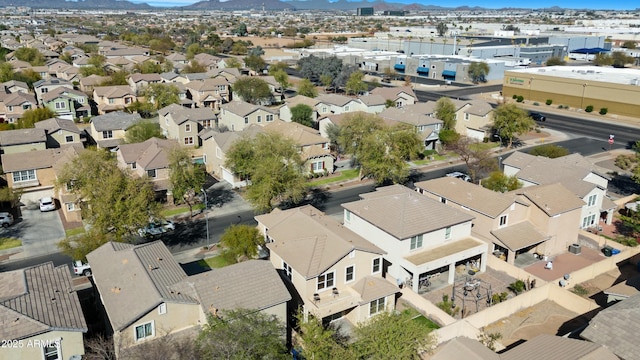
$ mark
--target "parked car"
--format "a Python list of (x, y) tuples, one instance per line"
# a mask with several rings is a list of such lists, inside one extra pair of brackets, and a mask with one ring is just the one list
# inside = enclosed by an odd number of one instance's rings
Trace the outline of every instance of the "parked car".
[(5, 228), (13, 224), (14, 220), (13, 215), (7, 212), (0, 212), (0, 224)]
[(175, 230), (175, 222), (168, 220), (163, 220), (161, 221), (154, 221), (150, 223), (147, 227), (139, 229), (138, 234), (142, 237), (153, 237), (161, 235), (167, 232)]
[(530, 112), (529, 115), (533, 120), (542, 122), (546, 121), (546, 117), (543, 115), (539, 113), (535, 112)]
[(451, 177), (453, 177), (461, 179), (467, 182), (470, 182), (471, 180), (471, 179), (468, 175), (461, 172), (455, 171), (457, 172), (453, 172), (446, 174), (446, 176)]
[(39, 200), (39, 207), (41, 212), (53, 211), (56, 210), (55, 200), (51, 197), (44, 197)]
[(92, 272), (89, 264), (84, 263), (78, 260), (73, 262), (73, 268), (74, 274), (78, 275), (91, 276)]

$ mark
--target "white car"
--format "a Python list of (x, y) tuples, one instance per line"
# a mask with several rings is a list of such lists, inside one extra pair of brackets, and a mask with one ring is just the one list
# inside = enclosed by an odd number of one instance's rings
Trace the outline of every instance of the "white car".
[(78, 260), (79, 261), (74, 261), (73, 266), (73, 268), (74, 274), (79, 275), (89, 276), (92, 274), (91, 270), (90, 265)]
[(471, 182), (471, 178), (467, 175), (461, 172), (455, 171), (457, 172), (453, 172), (446, 174), (446, 176), (451, 177), (455, 177), (467, 182)]
[(39, 207), (41, 212), (53, 211), (56, 210), (55, 200), (51, 197), (44, 197), (39, 200)]
[(152, 237), (161, 235), (169, 231), (175, 230), (175, 225), (172, 221), (166, 220), (168, 221), (159, 221), (151, 222), (147, 227), (139, 229), (138, 232), (139, 236), (143, 237), (148, 236)]

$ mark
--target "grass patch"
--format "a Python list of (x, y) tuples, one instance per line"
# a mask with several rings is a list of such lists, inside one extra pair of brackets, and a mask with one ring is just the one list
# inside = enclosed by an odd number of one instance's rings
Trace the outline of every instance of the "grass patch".
[(71, 229), (65, 230), (66, 237), (71, 237), (85, 233), (85, 228), (83, 227), (77, 227)]
[[(189, 207), (187, 206), (183, 206), (175, 208), (167, 209), (161, 211), (161, 215), (164, 217), (170, 217), (188, 212), (189, 212)], [(193, 211), (196, 212), (201, 210), (204, 209), (204, 204), (200, 203), (193, 205)]]
[(477, 142), (479, 143), (470, 144), (468, 148), (478, 151), (488, 150), (500, 146), (500, 145), (497, 141), (496, 143), (490, 142), (485, 143), (483, 142)]
[(315, 187), (337, 182), (353, 179), (357, 177), (359, 173), (359, 169), (351, 169), (349, 170), (345, 170), (341, 171), (339, 176), (325, 178), (309, 182), (309, 186)]
[(204, 259), (198, 261), (198, 264), (204, 268), (209, 269), (217, 268), (221, 268), (232, 264), (233, 263), (227, 261), (222, 255), (218, 255), (216, 256)]
[(586, 288), (578, 284), (576, 285), (575, 285), (573, 289), (569, 290), (572, 292), (577, 295), (582, 296), (580, 297), (585, 297), (589, 294), (589, 290)]
[(403, 313), (408, 314), (412, 316), (412, 321), (418, 322), (420, 324), (430, 329), (437, 329), (441, 327), (436, 323), (423, 315), (415, 309), (411, 308), (409, 308), (404, 310), (403, 309)]
[(448, 156), (445, 156), (437, 154), (432, 154), (433, 160), (429, 160), (428, 156), (421, 160), (416, 160), (411, 162), (417, 165), (424, 165), (428, 164), (433, 161), (437, 161), (444, 160), (448, 159)]
[(18, 239), (12, 238), (0, 238), (0, 250), (4, 250), (22, 246), (22, 241)]

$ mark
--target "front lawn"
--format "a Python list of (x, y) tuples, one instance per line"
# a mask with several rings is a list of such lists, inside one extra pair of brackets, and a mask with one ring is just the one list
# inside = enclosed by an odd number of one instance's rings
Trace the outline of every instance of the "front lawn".
[(4, 250), (22, 246), (22, 244), (21, 240), (13, 238), (0, 238), (0, 250)]
[[(161, 215), (166, 218), (173, 217), (173, 216), (189, 212), (189, 207), (187, 206), (181, 206), (181, 207), (165, 209), (161, 211)], [(204, 209), (204, 204), (200, 203), (193, 205), (193, 212), (198, 212), (203, 209)]]
[(81, 227), (72, 228), (72, 229), (65, 230), (66, 237), (71, 237), (85, 233), (85, 228), (81, 226)]
[(218, 255), (213, 257), (203, 259), (198, 261), (199, 265), (206, 269), (221, 268), (233, 264), (229, 262), (221, 255)]
[(313, 181), (308, 183), (310, 186), (315, 187), (324, 185), (336, 182), (344, 181), (356, 178), (359, 173), (359, 169), (352, 169), (348, 170), (344, 170), (340, 171), (340, 175), (336, 176), (328, 177)]

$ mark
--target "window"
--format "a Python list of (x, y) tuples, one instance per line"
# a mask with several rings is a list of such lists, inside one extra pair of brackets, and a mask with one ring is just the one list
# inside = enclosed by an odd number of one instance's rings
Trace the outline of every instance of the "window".
[(328, 272), (330, 273), (323, 274), (317, 277), (317, 290), (320, 290), (330, 288), (334, 286), (334, 280), (335, 272)]
[(84, 104), (85, 101), (84, 98), (79, 98), (77, 99), (78, 103), (83, 104)]
[(219, 160), (220, 159), (222, 158), (221, 153), (221, 148), (217, 147), (216, 148), (216, 156)]
[(322, 161), (318, 161), (320, 162), (316, 162), (312, 163), (312, 171), (315, 172), (323, 171), (324, 169), (324, 162)]
[(147, 176), (151, 178), (155, 178), (157, 177), (157, 173), (156, 169), (149, 169), (151, 170), (147, 170)]
[(499, 226), (502, 227), (506, 226), (507, 224), (507, 215), (501, 215), (499, 219)]
[(23, 110), (27, 110), (31, 109), (31, 104), (24, 104), (22, 107)]
[(266, 121), (269, 122), (273, 121), (273, 115), (266, 115)]
[(209, 118), (209, 120), (203, 120), (202, 122), (202, 126), (205, 127), (210, 127), (212, 126), (212, 122)]
[(115, 102), (116, 101), (112, 98), (109, 98), (108, 101), (109, 104), (114, 104)]
[(13, 110), (13, 106), (10, 106), (8, 107), (10, 112), (14, 111)]
[(149, 322), (135, 327), (135, 340), (138, 341), (149, 337), (153, 337), (154, 335), (154, 326), (153, 322)]
[(127, 97), (125, 98), (124, 99), (124, 103), (127, 104), (131, 104), (133, 102), (132, 99), (133, 98)]
[(67, 210), (68, 211), (73, 211), (75, 210), (75, 206), (74, 203), (65, 203)]
[(372, 262), (372, 274), (374, 274), (380, 272), (381, 264), (381, 258), (374, 258)]
[(42, 92), (43, 94), (48, 92), (48, 88), (42, 88), (41, 90), (41, 94)]
[(169, 123), (169, 118), (167, 118), (169, 117), (165, 118), (165, 124), (168, 125)]
[(327, 108), (323, 106), (322, 109), (322, 113), (326, 113), (327, 112)]
[(582, 228), (587, 228), (594, 225), (595, 223), (595, 214), (591, 214), (593, 215), (589, 215), (584, 218), (583, 219)]
[(451, 227), (447, 227), (445, 230), (445, 240), (447, 240), (451, 239), (451, 232), (452, 228)]
[(249, 123), (249, 117), (244, 117), (244, 123), (247, 124)]
[(345, 112), (346, 111), (349, 111), (350, 107), (348, 105), (344, 107)]
[(440, 198), (441, 203), (445, 204), (447, 203), (447, 199), (443, 197)]
[(108, 131), (103, 131), (102, 134), (103, 139), (108, 139), (113, 138), (113, 132), (110, 130), (106, 130)]
[(56, 102), (55, 104), (55, 108), (58, 109), (66, 109), (66, 104), (63, 102)]
[(187, 145), (192, 145), (194, 142), (193, 137), (185, 137), (184, 140), (184, 144)]
[(292, 276), (292, 269), (287, 263), (283, 261), (283, 269), (287, 277), (291, 280)]
[(163, 303), (158, 306), (158, 313), (161, 314), (159, 315), (166, 314), (167, 310), (166, 303)]
[(59, 352), (59, 348), (58, 348), (57, 344), (53, 344), (49, 346), (44, 346), (43, 351), (44, 356), (44, 360), (61, 360), (62, 358)]
[(345, 282), (350, 282), (354, 280), (354, 276), (355, 270), (354, 264), (350, 266), (346, 267), (345, 276)]
[(28, 181), (37, 180), (35, 170), (24, 170), (22, 171), (17, 171), (12, 173), (14, 183)]
[(597, 195), (595, 194), (590, 196), (589, 195), (588, 202), (588, 206), (592, 206), (596, 204)]
[(66, 135), (65, 140), (67, 143), (75, 141), (74, 140), (72, 135), (69, 136), (67, 136)]
[(260, 119), (262, 118), (261, 115), (258, 115), (257, 118), (257, 123), (261, 123), (262, 120)]
[(345, 216), (346, 222), (350, 222), (351, 212), (349, 210), (345, 210)]
[(191, 132), (191, 124), (185, 124), (185, 132)]
[(419, 248), (421, 248), (423, 244), (423, 236), (422, 234), (420, 235), (414, 236), (411, 238), (411, 242), (410, 249), (413, 250)]
[(469, 119), (469, 114), (467, 113), (466, 112), (464, 117), (466, 118), (464, 119), (468, 121)]
[(372, 316), (384, 311), (386, 306), (386, 298), (384, 297), (379, 299), (375, 300), (370, 303), (370, 311), (369, 315)]
[(137, 167), (137, 163), (135, 162), (131, 163), (130, 162), (131, 169), (134, 169), (134, 171)]
[(403, 105), (402, 101), (397, 101), (396, 103), (396, 107), (399, 108), (403, 106)]

